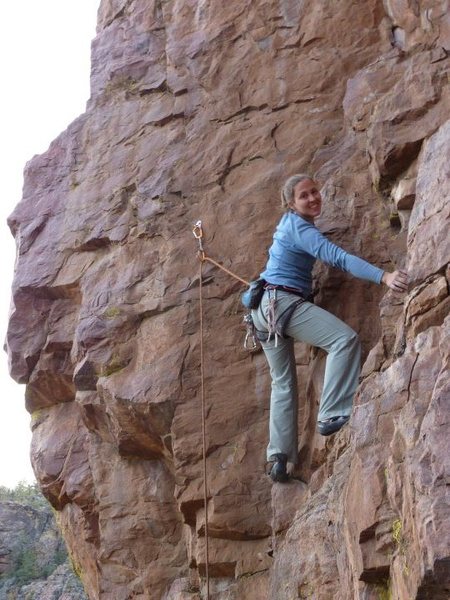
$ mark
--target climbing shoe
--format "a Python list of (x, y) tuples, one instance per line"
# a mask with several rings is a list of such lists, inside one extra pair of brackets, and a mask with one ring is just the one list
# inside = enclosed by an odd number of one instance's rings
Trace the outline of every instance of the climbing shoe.
[(348, 416), (335, 416), (337, 417), (332, 417), (324, 421), (319, 421), (318, 424), (317, 429), (320, 434), (324, 436), (328, 436), (335, 433), (341, 429), (348, 421), (350, 417)]
[(269, 473), (269, 475), (274, 482), (284, 482), (288, 481), (289, 477), (287, 470), (287, 455), (282, 453), (273, 455), (273, 458), (275, 461)]

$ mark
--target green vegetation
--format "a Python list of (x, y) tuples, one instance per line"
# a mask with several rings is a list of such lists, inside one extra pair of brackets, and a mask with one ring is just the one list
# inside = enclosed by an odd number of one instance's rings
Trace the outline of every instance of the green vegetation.
[(117, 356), (113, 356), (112, 359), (105, 365), (101, 367), (100, 376), (108, 377), (121, 370), (127, 366), (125, 362), (120, 360)]
[(50, 506), (38, 487), (37, 483), (31, 484), (21, 481), (17, 485), (13, 490), (4, 486), (0, 486), (0, 501), (12, 501), (31, 506), (36, 509), (49, 510)]
[(110, 319), (116, 318), (121, 315), (122, 310), (118, 307), (112, 306), (106, 309), (103, 314), (104, 317)]
[(400, 555), (404, 555), (406, 548), (406, 543), (403, 532), (403, 524), (401, 519), (396, 519), (392, 525), (392, 539), (396, 544), (399, 551)]
[(51, 575), (57, 567), (65, 562), (67, 558), (67, 553), (65, 549), (62, 545), (49, 559), (44, 566), (39, 564), (38, 555), (34, 547), (27, 545), (27, 540), (24, 539), (20, 550), (14, 558), (14, 566), (13, 577), (16, 583), (22, 586), (27, 584), (36, 579), (45, 579)]
[(15, 567), (13, 573), (14, 580), (20, 585), (24, 585), (36, 579), (40, 579), (40, 569), (37, 560), (37, 556), (33, 548), (25, 546), (21, 550), (16, 556), (14, 561)]
[[(45, 579), (51, 575), (57, 567), (67, 561), (67, 552), (62, 539), (52, 546), (52, 551), (48, 553), (42, 546), (42, 541), (22, 533), (17, 541), (14, 552), (11, 556), (13, 567), (12, 571), (3, 575), (0, 580), (8, 579), (20, 586), (26, 585), (32, 581)], [(33, 508), (44, 513), (41, 519), (45, 522), (52, 513), (50, 505), (39, 490), (37, 483), (31, 484), (22, 481), (13, 489), (0, 485), (0, 501), (14, 502), (24, 506)]]
[(402, 529), (402, 523), (400, 519), (396, 519), (393, 523), (392, 530), (392, 537), (395, 542), (399, 545), (401, 544), (401, 540), (402, 534), (401, 535)]
[(406, 550), (406, 542), (405, 537), (403, 533), (403, 524), (400, 519), (396, 519), (393, 523), (392, 530), (392, 537), (397, 546), (400, 558), (403, 560), (403, 572), (406, 577), (410, 576), (409, 575), (409, 568), (407, 563)]
[(73, 571), (77, 578), (81, 580), (81, 574), (82, 572), (81, 567), (76, 561), (73, 556), (69, 556), (69, 560), (72, 571)]
[(36, 409), (31, 415), (31, 422), (33, 426), (37, 424), (41, 419), (44, 413), (43, 409)]
[(389, 579), (386, 584), (386, 586), (377, 586), (377, 593), (378, 599), (376, 600), (392, 600), (392, 595), (390, 589), (390, 585)]

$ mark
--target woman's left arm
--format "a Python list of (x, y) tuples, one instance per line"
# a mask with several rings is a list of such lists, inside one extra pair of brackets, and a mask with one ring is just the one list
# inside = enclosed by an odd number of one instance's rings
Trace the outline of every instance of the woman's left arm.
[(391, 289), (397, 292), (403, 292), (407, 291), (408, 287), (408, 276), (406, 272), (401, 270), (397, 270), (393, 272), (384, 272), (381, 281)]
[(327, 264), (350, 273), (356, 277), (380, 284), (384, 274), (383, 270), (357, 256), (350, 254), (335, 244), (330, 241), (318, 230), (316, 226), (302, 220), (297, 222), (297, 228), (295, 238), (295, 244), (304, 251)]
[(335, 244), (330, 241), (318, 230), (315, 225), (308, 223), (302, 219), (296, 222), (297, 227), (294, 237), (296, 245), (316, 258), (330, 265), (350, 273), (356, 277), (374, 282), (378, 284), (383, 283), (395, 291), (402, 292), (407, 290), (408, 282), (408, 278), (406, 272), (402, 271), (386, 272), (372, 264), (357, 256), (350, 254)]

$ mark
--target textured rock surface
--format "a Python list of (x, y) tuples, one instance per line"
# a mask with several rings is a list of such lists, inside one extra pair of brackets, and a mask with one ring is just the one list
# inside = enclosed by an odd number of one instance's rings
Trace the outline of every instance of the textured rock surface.
[(199, 217), (204, 221), (207, 251), (247, 279), (261, 271), (274, 224), (279, 217), (278, 189), (286, 175), (308, 169), (323, 186), (325, 206), (319, 225), (336, 243), (386, 269), (408, 268), (411, 290), (404, 298), (321, 265), (317, 268), (318, 301), (361, 333), (365, 362), (351, 426), (327, 442), (315, 436), (314, 425), (324, 366), (324, 354), (299, 346), (300, 407), (299, 471), (308, 482), (272, 488), (264, 472), (268, 414), (269, 377), (263, 355), (243, 353), (238, 283), (208, 265), (206, 269), (205, 302), (211, 593), (214, 599), (293, 599), (448, 598), (450, 591), (449, 508), (445, 501), (450, 469), (448, 439), (448, 257), (450, 117), (449, 79), (450, 23), (445, 1), (321, 2), (290, 0), (254, 2), (102, 0), (92, 54), (92, 94), (86, 112), (26, 167), (23, 199), (8, 220), (19, 249), (7, 343), (13, 378), (27, 384), (26, 404), (33, 417), (33, 466), (45, 494), (55, 507), (90, 598), (186, 600), (203, 597), (205, 564), (199, 384), (198, 266), (190, 227)]

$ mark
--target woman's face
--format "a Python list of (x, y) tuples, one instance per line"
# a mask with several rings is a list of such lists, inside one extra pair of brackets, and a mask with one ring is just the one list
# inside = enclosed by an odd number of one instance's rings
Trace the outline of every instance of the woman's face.
[(314, 219), (319, 216), (321, 212), (322, 200), (320, 192), (316, 183), (309, 178), (298, 183), (294, 188), (294, 197), (291, 203), (291, 208), (307, 221), (314, 222)]

